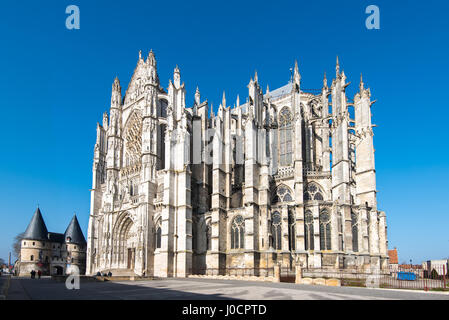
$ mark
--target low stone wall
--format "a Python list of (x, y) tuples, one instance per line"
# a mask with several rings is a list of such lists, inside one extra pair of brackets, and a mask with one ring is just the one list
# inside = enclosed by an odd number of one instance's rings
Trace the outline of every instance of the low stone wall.
[(216, 275), (189, 275), (188, 278), (207, 279), (228, 280), (252, 281), (269, 282), (275, 282), (275, 277), (270, 276), (266, 277), (260, 276), (262, 277), (254, 276), (246, 276)]
[(314, 278), (303, 278), (296, 282), (297, 284), (310, 285), (332, 286), (339, 287), (341, 286), (341, 281), (338, 279), (334, 279)]

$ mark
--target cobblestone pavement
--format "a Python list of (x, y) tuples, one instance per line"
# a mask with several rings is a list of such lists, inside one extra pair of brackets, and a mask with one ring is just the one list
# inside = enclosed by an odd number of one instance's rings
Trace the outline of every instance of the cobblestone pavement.
[(412, 300), (435, 299), (449, 300), (449, 295), (444, 293), (434, 293), (342, 287), (309, 286), (284, 283), (271, 283), (199, 279), (175, 279), (111, 282), (81, 282), (80, 290), (67, 290), (64, 283), (54, 281), (48, 278), (44, 278), (40, 280), (34, 280), (22, 278), (12, 278), (7, 300), (26, 300), (30, 299), (37, 300), (53, 299), (60, 300), (192, 300), (240, 299), (245, 300), (377, 300), (391, 299)]

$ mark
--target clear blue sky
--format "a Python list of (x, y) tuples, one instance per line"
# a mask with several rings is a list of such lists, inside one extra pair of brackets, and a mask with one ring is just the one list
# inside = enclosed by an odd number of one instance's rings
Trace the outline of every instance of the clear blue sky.
[[(272, 90), (286, 83), (291, 75), (289, 69), (298, 58), (304, 88), (321, 88), (324, 70), (330, 78), (335, 75), (335, 57), (339, 54), (341, 65), (352, 84), (347, 90), (352, 99), (362, 73), (377, 102), (374, 106), (375, 140), (379, 208), (387, 212), (390, 247), (398, 247), (401, 262), (449, 257), (449, 159), (447, 113), (448, 108), (449, 34), (449, 4), (445, 1), (297, 1), (256, 2), (238, 1), (120, 1), (59, 1), (3, 1), (0, 5), (0, 106), (1, 110), (0, 143), (0, 257), (6, 259), (14, 236), (25, 229), (39, 202), (48, 230), (63, 233), (75, 211), (86, 235), (89, 210), (92, 160), (96, 125), (109, 106), (111, 85), (116, 74), (126, 88), (136, 64), (139, 50), (146, 54), (152, 48), (156, 54), (161, 82), (165, 88), (177, 63), (187, 87), (187, 101), (192, 103), (195, 87), (199, 86), (202, 96), (218, 106), (224, 89), (229, 102), (233, 102), (238, 93), (243, 100), (248, 94), (246, 86), (256, 69), (264, 89), (268, 83)], [(65, 29), (65, 7), (77, 4), (81, 12), (81, 30)], [(367, 30), (365, 8), (371, 4), (379, 5), (381, 13), (381, 30)]]

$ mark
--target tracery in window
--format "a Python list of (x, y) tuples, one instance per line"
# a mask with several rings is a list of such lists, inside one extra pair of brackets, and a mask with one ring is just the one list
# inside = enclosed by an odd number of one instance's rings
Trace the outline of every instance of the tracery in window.
[(162, 231), (161, 224), (161, 220), (159, 219), (158, 223), (156, 225), (156, 237), (155, 241), (156, 245), (156, 248), (159, 249), (161, 248), (161, 241)]
[(288, 222), (289, 230), (288, 228), (289, 234), (289, 251), (294, 251), (296, 248), (296, 224), (294, 212), (289, 210), (288, 218)]
[(272, 200), (273, 205), (274, 204), (284, 202), (289, 202), (293, 201), (292, 192), (287, 186), (283, 185), (282, 185), (277, 188), (274, 196)]
[(245, 226), (245, 222), (242, 216), (241, 215), (237, 215), (234, 219), (231, 226), (231, 249), (243, 249), (244, 247), (244, 240)]
[(208, 251), (211, 250), (211, 237), (212, 231), (211, 220), (208, 220), (206, 224), (206, 248)]
[(306, 190), (304, 193), (304, 200), (307, 201), (313, 200), (318, 201), (323, 201), (324, 199), (322, 190), (314, 183), (308, 183), (307, 186)]
[(305, 225), (304, 223), (305, 229), (305, 249), (308, 250), (314, 250), (314, 234), (313, 219), (313, 215), (311, 211), (307, 211), (305, 214)]
[(358, 217), (353, 211), (351, 214), (352, 238), (353, 250), (355, 252), (357, 252), (359, 251), (358, 240)]
[(279, 115), (279, 139), (280, 145), (279, 143), (280, 149), (279, 147), (280, 165), (283, 166), (288, 166), (292, 164), (292, 115), (288, 107), (284, 107), (281, 111)]
[(276, 211), (276, 212), (272, 213), (271, 220), (271, 226), (272, 244), (271, 244), (273, 249), (277, 250), (281, 250), (282, 248), (282, 230), (281, 232), (282, 226), (282, 221), (280, 213)]
[(330, 217), (327, 211), (323, 211), (320, 215), (320, 246), (321, 250), (331, 250), (331, 230)]

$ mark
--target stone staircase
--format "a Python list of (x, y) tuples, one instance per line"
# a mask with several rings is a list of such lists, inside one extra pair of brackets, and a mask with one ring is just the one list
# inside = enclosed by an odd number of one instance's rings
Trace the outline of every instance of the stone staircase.
[(109, 271), (111, 272), (113, 277), (124, 277), (139, 276), (135, 274), (134, 270), (128, 269), (111, 269), (109, 270), (105, 270), (100, 273), (106, 273), (106, 275)]
[(97, 280), (102, 281), (133, 281), (143, 278), (138, 275), (132, 270), (128, 269), (109, 269), (101, 271), (102, 275), (103, 273), (107, 274), (110, 272), (112, 273), (112, 277), (106, 277), (100, 276), (102, 277), (96, 277)]

